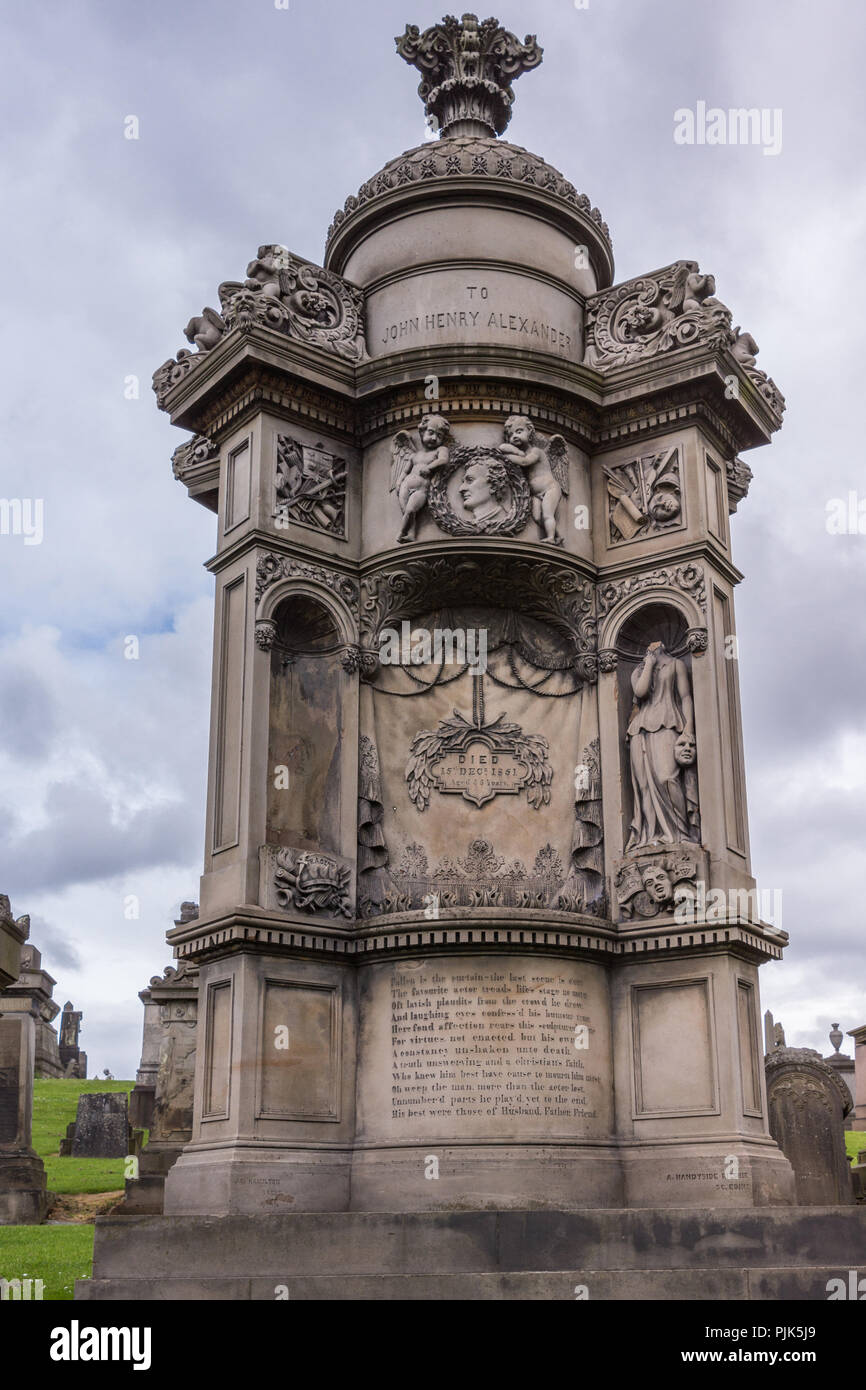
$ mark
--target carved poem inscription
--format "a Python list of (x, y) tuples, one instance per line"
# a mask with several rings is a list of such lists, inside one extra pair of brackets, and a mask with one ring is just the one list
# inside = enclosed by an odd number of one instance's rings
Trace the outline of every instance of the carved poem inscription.
[(380, 984), (379, 1013), (385, 1016), (387, 982), (387, 1057), (390, 1091), (375, 1107), (387, 1133), (410, 1140), (434, 1135), (499, 1138), (504, 1130), (527, 1137), (593, 1137), (606, 1132), (609, 1067), (606, 1006), (593, 970), (556, 960), (525, 962), (514, 957), (492, 961), (488, 958), (445, 959), (397, 964)]

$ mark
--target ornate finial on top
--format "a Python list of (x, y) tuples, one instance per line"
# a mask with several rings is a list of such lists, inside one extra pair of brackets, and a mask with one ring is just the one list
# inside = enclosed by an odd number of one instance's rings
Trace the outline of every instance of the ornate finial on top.
[(509, 123), (514, 96), (510, 83), (517, 77), (541, 63), (543, 52), (534, 35), (527, 35), (522, 44), (515, 35), (502, 28), (495, 17), (480, 22), (474, 14), (464, 14), (461, 21), (450, 15), (421, 33), (416, 25), (407, 25), (405, 34), (395, 39), (398, 54), (422, 73), (423, 79), (418, 89), (429, 118), (435, 117), (442, 135), (501, 135)]

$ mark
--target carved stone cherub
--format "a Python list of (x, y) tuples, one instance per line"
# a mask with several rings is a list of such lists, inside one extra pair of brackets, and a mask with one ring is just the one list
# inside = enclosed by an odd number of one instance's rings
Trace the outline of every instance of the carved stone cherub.
[(221, 315), (211, 308), (207, 307), (202, 310), (202, 315), (191, 318), (183, 332), (189, 342), (193, 343), (200, 352), (207, 352), (216, 346), (226, 330), (226, 325)]
[(278, 299), (283, 292), (280, 276), (280, 271), (284, 266), (287, 253), (286, 248), (276, 245), (259, 246), (258, 256), (247, 265), (245, 287), (249, 289), (260, 289), (262, 293)]
[(554, 435), (543, 446), (528, 416), (512, 415), (504, 423), (504, 443), (500, 446), (500, 450), (526, 471), (531, 497), (532, 515), (538, 524), (542, 542), (563, 545), (563, 539), (556, 527), (556, 513), (563, 495), (568, 496), (568, 462), (565, 442), (561, 435)]
[(404, 517), (397, 540), (402, 543), (415, 539), (418, 514), (427, 502), (431, 472), (449, 463), (451, 434), (449, 422), (442, 415), (427, 415), (422, 418), (419, 425), (420, 448), (409, 432), (401, 431), (395, 436), (391, 446), (392, 458), (390, 492), (395, 492)]

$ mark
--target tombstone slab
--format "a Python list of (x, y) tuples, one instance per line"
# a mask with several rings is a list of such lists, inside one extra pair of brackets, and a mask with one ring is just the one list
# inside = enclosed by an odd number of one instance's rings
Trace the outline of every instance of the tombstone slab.
[(129, 1124), (128, 1117), (128, 1098), (124, 1092), (83, 1093), (79, 1098), (71, 1153), (72, 1157), (102, 1158), (126, 1157), (128, 1151)]
[(826, 1062), (816, 1050), (783, 1047), (777, 1049), (765, 1059), (770, 1131), (794, 1169), (797, 1204), (803, 1206), (850, 1204), (854, 1201), (851, 1176), (845, 1148), (844, 1121), (853, 1104), (848, 1088), (835, 1069)]

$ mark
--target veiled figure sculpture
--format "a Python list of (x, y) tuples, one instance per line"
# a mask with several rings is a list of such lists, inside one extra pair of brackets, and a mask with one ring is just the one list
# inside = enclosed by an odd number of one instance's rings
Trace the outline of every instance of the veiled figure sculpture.
[(670, 654), (661, 641), (651, 642), (641, 663), (630, 678), (635, 701), (627, 731), (633, 798), (633, 814), (627, 852), (658, 842), (701, 841), (697, 784), (694, 708), (689, 672), (684, 661)]

